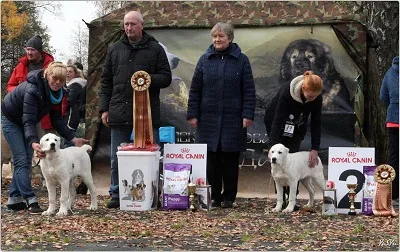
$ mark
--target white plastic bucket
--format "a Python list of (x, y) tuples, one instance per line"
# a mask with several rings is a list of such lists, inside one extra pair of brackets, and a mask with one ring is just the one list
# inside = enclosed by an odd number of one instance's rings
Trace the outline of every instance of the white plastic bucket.
[(157, 208), (158, 198), (159, 163), (160, 153), (159, 151), (155, 152), (145, 151), (117, 151), (118, 163), (119, 185), (120, 209), (123, 210), (138, 211), (153, 210)]

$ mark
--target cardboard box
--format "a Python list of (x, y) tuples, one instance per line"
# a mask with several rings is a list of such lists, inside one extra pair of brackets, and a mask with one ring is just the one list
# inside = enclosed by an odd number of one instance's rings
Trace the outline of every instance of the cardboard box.
[(336, 189), (325, 189), (327, 190), (323, 190), (323, 198), (322, 211), (322, 215), (333, 215), (337, 214), (337, 206)]
[(200, 210), (204, 210), (206, 211), (210, 210), (211, 202), (211, 186), (209, 185), (205, 185), (207, 186), (197, 186), (196, 189), (195, 203), (196, 209)]

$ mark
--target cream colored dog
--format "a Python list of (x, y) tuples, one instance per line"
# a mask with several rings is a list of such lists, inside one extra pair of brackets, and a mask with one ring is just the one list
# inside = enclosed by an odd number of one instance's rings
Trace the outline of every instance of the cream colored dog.
[(283, 199), (283, 186), (289, 186), (290, 188), (288, 206), (281, 212), (293, 212), (296, 201), (296, 194), (298, 182), (299, 180), (309, 192), (309, 200), (306, 207), (314, 207), (314, 195), (315, 191), (312, 183), (314, 179), (322, 191), (325, 187), (325, 181), (323, 171), (323, 166), (319, 157), (319, 163), (313, 168), (308, 167), (308, 160), (310, 152), (302, 151), (304, 152), (289, 153), (289, 149), (281, 144), (275, 144), (269, 151), (269, 157), (271, 160), (271, 166), (272, 168), (271, 173), (276, 185), (277, 195), (277, 202), (276, 207), (271, 211), (277, 212), (282, 209)]
[(88, 145), (84, 145), (81, 147), (71, 147), (63, 149), (60, 149), (60, 138), (54, 134), (48, 133), (42, 137), (40, 141), (41, 149), (46, 153), (46, 157), (42, 159), (41, 169), (46, 181), (46, 185), (48, 190), (49, 202), (49, 208), (41, 214), (46, 215), (50, 215), (54, 213), (56, 209), (56, 185), (61, 184), (60, 208), (57, 214), (59, 216), (67, 215), (76, 196), (76, 192), (74, 184), (74, 179), (78, 175), (87, 186), (91, 195), (91, 204), (89, 208), (91, 210), (96, 210), (98, 207), (96, 190), (93, 181), (91, 171), (91, 163), (90, 158), (87, 152), (93, 149)]

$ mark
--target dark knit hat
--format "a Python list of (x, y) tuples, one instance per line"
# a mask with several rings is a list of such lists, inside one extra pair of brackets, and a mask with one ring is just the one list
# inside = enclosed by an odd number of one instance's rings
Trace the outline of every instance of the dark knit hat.
[(43, 47), (43, 45), (41, 37), (37, 35), (36, 35), (32, 37), (26, 42), (26, 47), (30, 47), (34, 48), (39, 51), (42, 51)]
[(83, 71), (83, 66), (80, 62), (76, 62), (72, 65), (75, 65), (79, 70)]

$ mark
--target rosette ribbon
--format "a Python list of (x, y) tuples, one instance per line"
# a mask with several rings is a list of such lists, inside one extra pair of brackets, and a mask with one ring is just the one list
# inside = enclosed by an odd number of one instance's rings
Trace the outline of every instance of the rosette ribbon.
[(376, 183), (376, 188), (373, 200), (373, 214), (379, 216), (398, 216), (398, 213), (393, 209), (392, 202), (392, 182), (396, 176), (396, 172), (392, 166), (385, 164), (381, 164), (383, 165), (378, 166), (375, 171), (374, 176)]
[(140, 149), (144, 149), (148, 146), (153, 145), (153, 130), (152, 123), (151, 108), (149, 94), (149, 89), (151, 82), (151, 77), (147, 72), (143, 71), (137, 71), (132, 75), (131, 80), (131, 85), (133, 89), (133, 117), (134, 139), (134, 147)]

